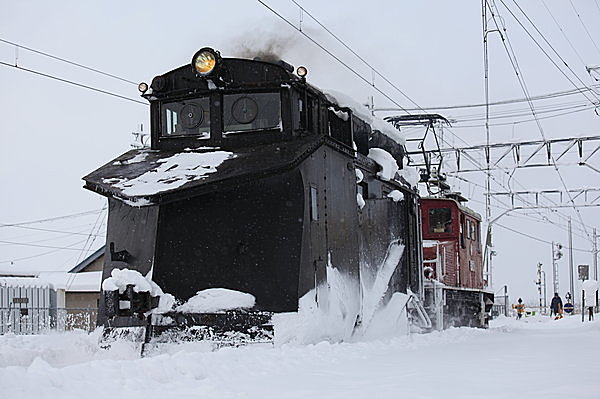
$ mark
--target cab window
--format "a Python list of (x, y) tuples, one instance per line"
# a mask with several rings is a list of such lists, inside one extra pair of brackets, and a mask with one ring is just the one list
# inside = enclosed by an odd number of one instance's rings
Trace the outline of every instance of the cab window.
[(281, 110), (281, 102), (279, 93), (245, 93), (239, 94), (223, 95), (223, 130), (224, 136), (231, 134), (240, 133), (251, 131), (273, 129), (282, 129)]
[(166, 103), (162, 105), (161, 120), (161, 136), (165, 137), (190, 135), (197, 136), (201, 139), (206, 139), (210, 138), (210, 107), (208, 98), (197, 99)]
[(435, 208), (429, 210), (429, 231), (432, 233), (452, 233), (452, 213), (450, 208)]

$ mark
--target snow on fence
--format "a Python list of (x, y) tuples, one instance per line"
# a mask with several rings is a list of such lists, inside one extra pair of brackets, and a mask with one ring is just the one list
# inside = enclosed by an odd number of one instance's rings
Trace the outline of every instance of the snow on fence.
[[(52, 329), (62, 330), (79, 329), (91, 330), (95, 328), (97, 316), (97, 308), (64, 308), (64, 290), (56, 290), (53, 285), (46, 281), (38, 278), (24, 278), (6, 277), (0, 279), (0, 334), (12, 333), (17, 334), (37, 334)], [(61, 302), (59, 295), (63, 298)]]
[(0, 335), (8, 333), (19, 334), (38, 334), (53, 330), (63, 331), (67, 330), (80, 329), (91, 331), (96, 327), (97, 309), (93, 308), (24, 308), (12, 308), (0, 308)]

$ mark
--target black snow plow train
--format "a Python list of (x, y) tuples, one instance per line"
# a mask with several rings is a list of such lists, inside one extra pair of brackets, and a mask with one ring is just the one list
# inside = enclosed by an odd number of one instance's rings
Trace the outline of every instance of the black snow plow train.
[[(387, 123), (375, 125), (369, 114), (348, 106), (307, 83), (305, 67), (299, 67), (296, 75), (289, 63), (221, 57), (218, 51), (205, 47), (194, 55), (191, 63), (154, 78), (151, 85), (139, 84), (142, 95), (151, 105), (151, 146), (129, 151), (84, 177), (86, 188), (107, 197), (109, 209), (105, 259), (98, 323), (110, 332), (137, 328), (146, 343), (181, 335), (195, 339), (270, 340), (273, 336), (272, 314), (298, 312), (301, 298), (309, 296), (319, 307), (326, 308), (329, 295), (328, 268), (334, 268), (345, 278), (348, 294), (345, 316), (356, 327), (362, 325), (363, 289), (386, 266), (386, 287), (380, 298), (383, 304), (395, 293), (403, 293), (422, 300), (423, 288), (419, 201), (415, 186), (395, 172), (385, 177), (384, 167), (369, 154), (375, 149), (388, 154), (395, 171), (402, 171), (405, 150), (397, 130)], [(221, 294), (232, 293), (246, 294), (241, 304), (224, 301), (221, 307), (205, 305)], [(393, 244), (402, 249), (393, 265), (388, 265)], [(202, 306), (187, 306), (200, 296), (206, 300)]]

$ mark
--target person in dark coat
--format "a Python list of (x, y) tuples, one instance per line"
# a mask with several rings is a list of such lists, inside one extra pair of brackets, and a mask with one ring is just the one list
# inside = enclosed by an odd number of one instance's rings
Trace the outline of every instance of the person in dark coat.
[(556, 319), (561, 318), (562, 318), (563, 308), (563, 304), (561, 299), (558, 293), (555, 293), (553, 298), (552, 299), (550, 307), (551, 313), (550, 312), (551, 317), (554, 313)]

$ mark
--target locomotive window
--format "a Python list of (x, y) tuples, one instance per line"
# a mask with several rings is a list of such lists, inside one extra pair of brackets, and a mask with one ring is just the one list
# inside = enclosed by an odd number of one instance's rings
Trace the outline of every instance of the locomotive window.
[(329, 135), (336, 140), (346, 145), (351, 148), (353, 147), (352, 138), (351, 124), (348, 112), (343, 111), (330, 107), (328, 114), (328, 121)]
[(200, 136), (197, 138), (206, 139), (210, 138), (210, 107), (208, 98), (194, 99), (193, 100), (168, 103), (162, 105), (161, 121), (162, 123), (161, 136), (174, 136), (189, 135)]
[(300, 114), (299, 126), (301, 130), (307, 131), (311, 131), (316, 130), (314, 126), (315, 122), (314, 113), (315, 104), (314, 100), (311, 96), (307, 95), (306, 98), (306, 104), (302, 98), (299, 98), (299, 103), (298, 103)]
[(364, 200), (368, 199), (368, 186), (366, 182), (362, 182), (357, 184), (357, 193), (361, 195)]
[(225, 95), (223, 99), (223, 127), (224, 135), (249, 131), (282, 128), (280, 93), (245, 93), (243, 94)]
[(317, 188), (311, 185), (310, 188), (310, 199), (311, 219), (314, 221), (318, 220), (318, 204), (317, 195), (318, 193)]
[(452, 213), (450, 208), (436, 208), (429, 210), (429, 217), (430, 233), (452, 233)]

